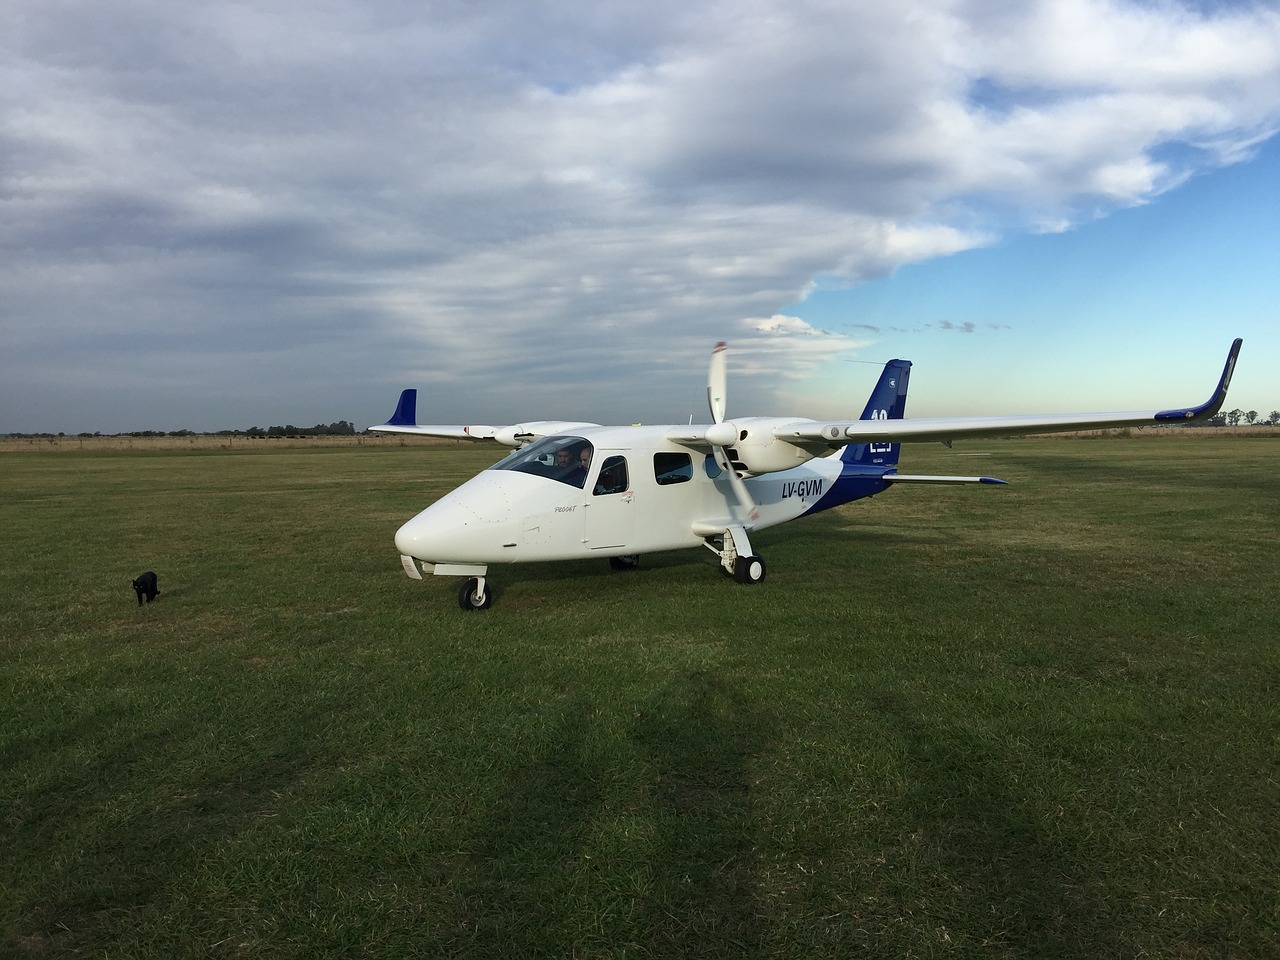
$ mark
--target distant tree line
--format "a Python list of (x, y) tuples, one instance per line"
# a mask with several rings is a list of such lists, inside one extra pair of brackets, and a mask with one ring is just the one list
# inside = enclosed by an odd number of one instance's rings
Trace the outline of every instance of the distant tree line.
[[(308, 428), (291, 425), (262, 427), (255, 426), (245, 430), (222, 430), (214, 432), (200, 433), (186, 429), (170, 431), (140, 430), (106, 435), (138, 438), (169, 437), (220, 436), (260, 438), (306, 436), (346, 436), (355, 435), (357, 431), (352, 423), (342, 420), (328, 424), (319, 424)], [(69, 434), (60, 433), (9, 433), (8, 438), (44, 438), (65, 437)], [(83, 432), (69, 436), (81, 438), (103, 437), (101, 432)]]
[(246, 431), (221, 431), (219, 435), (242, 435), (252, 437), (309, 436), (347, 436), (356, 434), (355, 426), (349, 422), (344, 420), (326, 425), (318, 424), (309, 428), (300, 428), (291, 424), (282, 426), (271, 426), (265, 429), (255, 426), (250, 428)]
[(1280, 425), (1280, 411), (1272, 410), (1265, 420), (1261, 420), (1258, 412), (1253, 410), (1245, 411), (1237, 408), (1230, 411), (1220, 413), (1205, 422), (1210, 426), (1227, 426), (1234, 427), (1244, 425)]

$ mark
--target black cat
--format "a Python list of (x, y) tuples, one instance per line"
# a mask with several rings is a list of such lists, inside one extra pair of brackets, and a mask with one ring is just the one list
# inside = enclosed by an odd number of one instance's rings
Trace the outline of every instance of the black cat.
[(144, 596), (149, 604), (159, 593), (157, 585), (157, 576), (155, 572), (147, 571), (134, 580), (132, 585), (137, 595), (138, 605), (142, 605)]

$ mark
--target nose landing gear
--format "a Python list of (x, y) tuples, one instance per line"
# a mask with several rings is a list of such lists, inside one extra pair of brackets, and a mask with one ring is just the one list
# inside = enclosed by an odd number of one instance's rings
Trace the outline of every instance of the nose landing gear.
[(486, 577), (469, 577), (463, 581), (459, 590), (458, 600), (460, 608), (465, 611), (476, 611), (488, 609), (492, 605), (493, 597), (492, 591), (487, 588)]

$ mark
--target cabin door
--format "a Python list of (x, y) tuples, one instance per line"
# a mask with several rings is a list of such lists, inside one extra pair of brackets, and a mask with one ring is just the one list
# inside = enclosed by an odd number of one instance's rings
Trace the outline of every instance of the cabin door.
[(589, 549), (599, 549), (625, 547), (633, 540), (635, 520), (634, 491), (631, 486), (627, 460), (623, 454), (601, 449), (596, 453), (601, 466), (592, 486), (586, 512), (586, 538)]

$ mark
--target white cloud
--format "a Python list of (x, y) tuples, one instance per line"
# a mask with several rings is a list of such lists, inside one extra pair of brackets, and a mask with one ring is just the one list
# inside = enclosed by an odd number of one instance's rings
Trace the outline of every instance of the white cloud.
[(775, 314), (771, 318), (747, 321), (751, 328), (760, 333), (775, 335), (789, 335), (812, 336), (824, 335), (825, 331), (819, 330), (800, 318)]
[[(711, 342), (743, 330), (745, 359), (765, 347), (783, 368), (857, 344), (824, 339), (776, 314), (825, 275), (856, 281), (995, 241), (1008, 230), (1055, 229), (1157, 196), (1202, 167), (1239, 161), (1280, 125), (1280, 13), (1251, 5), (1208, 13), (1170, 3), (913, 0), (892, 6), (763, 0), (665, 5), (342, 2), (273, 5), (16, 1), (13, 29), (0, 38), (0, 286), (7, 345), (0, 379), (22, 392), (31, 417), (0, 428), (35, 429), (60, 416), (59, 383), (92, 362), (114, 368), (114, 385), (146, 373), (96, 344), (119, 337), (213, 394), (263, 367), (236, 356), (277, 349), (282, 391), (327, 349), (350, 358), (339, 370), (362, 396), (421, 375), (462, 384), (502, 379), (494, 407), (545, 386), (532, 371), (570, 366), (614, 387), (608, 417), (652, 416), (653, 399), (699, 378)], [(114, 390), (94, 403), (118, 419), (88, 428), (131, 427), (127, 391)], [(626, 356), (666, 371), (635, 386), (617, 386)], [(173, 425), (233, 426), (240, 408)]]

